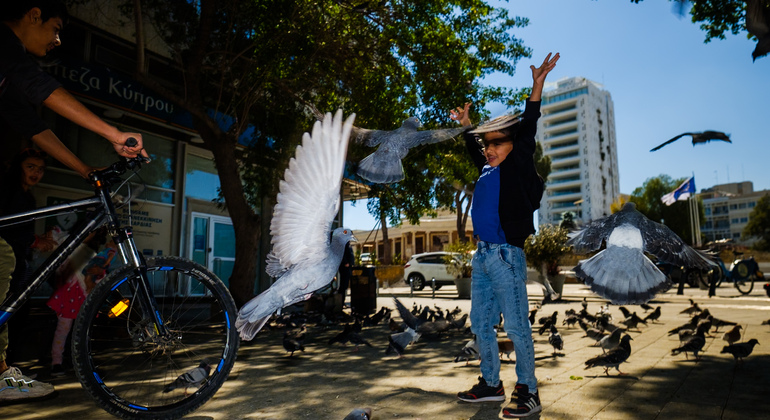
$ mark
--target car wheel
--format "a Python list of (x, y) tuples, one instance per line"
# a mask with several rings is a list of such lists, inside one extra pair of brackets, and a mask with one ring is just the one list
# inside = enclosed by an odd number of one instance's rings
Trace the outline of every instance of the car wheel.
[(425, 281), (422, 275), (421, 275), (417, 273), (413, 273), (409, 275), (407, 281), (407, 285), (411, 281), (413, 289), (417, 291), (420, 291), (424, 289), (425, 285)]

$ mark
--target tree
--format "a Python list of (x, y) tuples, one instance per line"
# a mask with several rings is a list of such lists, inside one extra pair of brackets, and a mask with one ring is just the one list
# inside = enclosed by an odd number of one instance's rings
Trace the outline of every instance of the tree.
[[(651, 220), (664, 224), (686, 242), (690, 242), (692, 237), (691, 232), (688, 205), (687, 201), (678, 201), (667, 207), (660, 198), (677, 188), (686, 178), (674, 180), (669, 175), (659, 175), (658, 177), (650, 178), (645, 181), (642, 187), (636, 188), (631, 195), (630, 201), (635, 203), (638, 210)], [(698, 199), (698, 209), (700, 216), (700, 220), (705, 220), (705, 213), (702, 202)]]
[[(747, 38), (757, 41), (757, 45), (752, 55), (754, 60), (767, 54), (770, 50), (770, 34), (767, 29), (770, 25), (770, 1), (766, 0), (681, 0), (669, 0), (679, 2), (682, 14), (686, 3), (692, 4), (689, 13), (691, 14), (693, 23), (702, 22), (699, 27), (706, 32), (706, 38), (704, 42), (708, 43), (714, 38), (725, 39), (725, 33), (729, 32), (736, 35), (744, 31), (748, 32)], [(644, 0), (630, 0), (634, 3), (638, 3)]]
[(757, 204), (750, 214), (748, 224), (744, 227), (743, 234), (744, 237), (757, 237), (760, 239), (754, 244), (754, 248), (761, 251), (770, 251), (770, 195), (765, 195), (758, 200)]
[[(300, 1), (264, 0), (116, 0), (127, 19), (135, 24), (137, 59), (136, 79), (189, 113), (205, 147), (212, 151), (221, 182), (223, 200), (236, 231), (236, 259), (229, 287), (239, 306), (252, 297), (258, 265), (258, 248), (264, 222), (260, 214), (259, 198), (275, 196), (278, 182), (300, 136), (314, 122), (304, 105), (312, 103), (324, 112), (341, 108), (357, 114), (356, 126), (394, 130), (407, 115), (418, 112), (425, 121), (448, 121), (446, 109), (469, 99), (478, 104), (515, 97), (511, 89), (481, 85), (480, 80), (491, 72), (513, 73), (517, 59), (530, 53), (510, 32), (512, 28), (526, 25), (526, 19), (509, 17), (506, 10), (494, 8), (480, 0), (443, 0), (427, 2), (355, 2), (342, 0)], [(184, 75), (177, 84), (163, 83), (148, 74), (144, 58), (143, 34), (151, 24), (168, 46), (171, 58)], [(74, 0), (80, 3), (92, 3), (96, 0)]]

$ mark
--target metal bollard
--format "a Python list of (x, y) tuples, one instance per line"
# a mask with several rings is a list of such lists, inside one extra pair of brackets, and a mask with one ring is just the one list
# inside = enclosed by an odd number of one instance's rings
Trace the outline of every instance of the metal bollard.
[(434, 276), (431, 280), (432, 292), (432, 298), (435, 299), (436, 288), (435, 285), (435, 278)]
[(413, 297), (414, 288), (413, 283), (413, 277), (410, 276), (408, 279), (409, 280), (410, 290), (410, 297)]

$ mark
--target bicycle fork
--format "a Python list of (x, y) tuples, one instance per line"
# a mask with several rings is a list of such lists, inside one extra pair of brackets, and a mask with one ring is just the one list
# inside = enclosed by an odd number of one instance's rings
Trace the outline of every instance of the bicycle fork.
[[(129, 281), (128, 277), (124, 278), (113, 287), (113, 290), (128, 280), (130, 289), (131, 288), (135, 298), (139, 301), (142, 312), (143, 318), (148, 320), (151, 319), (154, 326), (154, 332), (160, 337), (166, 337), (169, 333), (161, 316), (148, 276), (146, 262), (143, 255), (139, 251), (135, 243), (133, 236), (132, 228), (128, 226), (119, 229), (115, 242), (118, 247), (124, 262), (126, 264), (134, 267), (135, 276), (133, 277), (135, 281)], [(112, 308), (112, 312), (117, 315), (121, 311), (126, 309), (127, 306), (122, 300)]]

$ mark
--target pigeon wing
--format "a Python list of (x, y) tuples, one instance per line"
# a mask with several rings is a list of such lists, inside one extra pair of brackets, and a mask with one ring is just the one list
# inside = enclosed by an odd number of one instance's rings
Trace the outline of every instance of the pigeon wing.
[(650, 150), (650, 152), (656, 151), (664, 146), (673, 142), (684, 136), (688, 135), (692, 135), (692, 133), (686, 132), (688, 133), (683, 133), (674, 137), (659, 145)]
[(665, 225), (653, 221), (642, 216), (639, 223), (639, 226), (644, 244), (644, 251), (653, 255), (663, 262), (670, 263), (691, 268), (709, 269), (717, 265), (701, 253), (687, 245), (687, 244)]
[(603, 241), (607, 239), (614, 228), (618, 225), (618, 221), (620, 213), (616, 213), (606, 217), (592, 222), (587, 225), (581, 230), (570, 234), (571, 238), (566, 242), (567, 246), (573, 246), (576, 253), (583, 254), (597, 250), (602, 246)]
[(473, 126), (468, 126), (466, 127), (418, 131), (407, 135), (406, 139), (408, 149), (419, 145), (436, 143), (451, 139), (471, 128)]
[(328, 112), (323, 122), (315, 122), (311, 135), (305, 132), (301, 146), (297, 147), (295, 157), (290, 160), (289, 165), (279, 186), (279, 191), (270, 228), (273, 248), (267, 260), (271, 273), (280, 273), (299, 262), (323, 257), (329, 245), (331, 224), (339, 209), (339, 194), (344, 168), (346, 151), (355, 114), (351, 114), (343, 123), (341, 109), (332, 117)]

